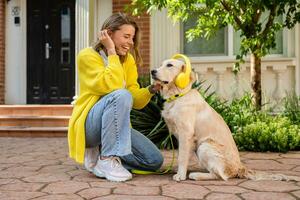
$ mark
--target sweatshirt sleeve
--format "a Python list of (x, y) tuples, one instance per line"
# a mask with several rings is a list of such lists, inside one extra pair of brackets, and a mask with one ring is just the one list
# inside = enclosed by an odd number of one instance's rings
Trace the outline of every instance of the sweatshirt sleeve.
[(127, 72), (127, 81), (126, 85), (128, 90), (129, 90), (133, 97), (133, 108), (137, 109), (141, 109), (147, 105), (151, 99), (151, 97), (154, 95), (149, 92), (148, 88), (140, 88), (140, 87), (137, 81), (138, 77), (137, 68), (134, 59), (131, 55), (129, 55), (128, 68), (126, 74)]
[(93, 94), (102, 96), (111, 92), (117, 89), (123, 88), (124, 78), (124, 71), (119, 59), (119, 56), (113, 55), (108, 56), (108, 64), (106, 67), (102, 59), (96, 52), (91, 52), (94, 50), (89, 50), (91, 51), (86, 51), (79, 53), (78, 58), (78, 67), (80, 83), (87, 91)]

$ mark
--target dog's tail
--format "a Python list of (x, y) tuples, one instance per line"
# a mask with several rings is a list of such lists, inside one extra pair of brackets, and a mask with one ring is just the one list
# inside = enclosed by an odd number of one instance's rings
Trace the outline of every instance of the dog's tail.
[(276, 174), (261, 172), (262, 171), (250, 170), (248, 169), (244, 166), (242, 166), (239, 170), (237, 175), (239, 179), (240, 178), (244, 178), (252, 180), (267, 180), (284, 181), (300, 181), (300, 177), (298, 176), (290, 176), (282, 174)]

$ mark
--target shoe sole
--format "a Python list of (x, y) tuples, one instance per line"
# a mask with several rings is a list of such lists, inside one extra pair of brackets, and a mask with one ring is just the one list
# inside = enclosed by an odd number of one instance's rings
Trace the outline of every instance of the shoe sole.
[(100, 178), (105, 178), (110, 181), (117, 182), (122, 182), (132, 179), (132, 177), (116, 177), (108, 175), (106, 175), (102, 172), (101, 172), (94, 170), (93, 169), (93, 174)]

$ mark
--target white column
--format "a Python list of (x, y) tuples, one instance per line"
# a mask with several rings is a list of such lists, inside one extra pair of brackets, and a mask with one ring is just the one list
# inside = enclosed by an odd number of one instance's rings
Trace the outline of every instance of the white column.
[(218, 69), (214, 68), (215, 72), (217, 76), (217, 85), (216, 90), (218, 95), (222, 98), (226, 99), (226, 94), (224, 88), (224, 75), (226, 71), (226, 69)]
[[(76, 0), (76, 9), (75, 13), (76, 17), (75, 21), (76, 21), (75, 41), (75, 56), (76, 54), (76, 57), (80, 50), (84, 48), (89, 46), (89, 11), (89, 0)], [(76, 96), (79, 92), (79, 84), (77, 68), (77, 64), (76, 62), (75, 75), (75, 94)]]
[(278, 68), (274, 67), (273, 69), (275, 73), (276, 81), (276, 86), (275, 90), (273, 94), (273, 97), (276, 102), (278, 102), (284, 97), (284, 93), (282, 88), (283, 82), (283, 76), (286, 71), (286, 69), (284, 68)]
[(101, 28), (104, 22), (108, 17), (112, 15), (112, 0), (96, 0), (95, 3), (95, 11), (94, 30), (94, 38), (95, 40), (98, 32)]
[(151, 15), (150, 22), (150, 59), (150, 67), (151, 69), (159, 67), (159, 66), (163, 60), (168, 59), (175, 53), (180, 53), (180, 23), (174, 23), (171, 19), (167, 17), (167, 10), (165, 9), (161, 11), (157, 11)]

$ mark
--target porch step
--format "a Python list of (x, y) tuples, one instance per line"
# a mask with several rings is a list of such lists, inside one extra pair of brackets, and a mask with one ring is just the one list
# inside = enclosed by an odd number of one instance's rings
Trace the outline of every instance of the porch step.
[(38, 116), (43, 115), (50, 116), (48, 115), (59, 116), (70, 116), (72, 112), (72, 105), (0, 105), (0, 115), (7, 115), (30, 116)]
[(72, 112), (72, 105), (0, 105), (0, 137), (63, 137), (67, 136), (68, 121)]
[(14, 115), (0, 115), (0, 127), (3, 126), (26, 126), (37, 127), (41, 126), (44, 127), (64, 127), (68, 126), (69, 116), (26, 116), (20, 115), (22, 116)]
[(0, 126), (0, 137), (63, 137), (67, 136), (67, 127), (38, 127), (18, 126), (14, 127), (12, 126)]

